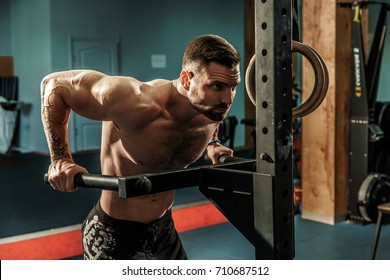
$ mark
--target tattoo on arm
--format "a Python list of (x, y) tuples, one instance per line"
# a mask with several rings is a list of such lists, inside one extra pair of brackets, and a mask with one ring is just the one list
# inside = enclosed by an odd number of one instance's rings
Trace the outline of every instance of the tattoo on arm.
[(66, 150), (64, 146), (64, 141), (58, 135), (56, 131), (52, 126), (51, 128), (47, 129), (49, 130), (50, 140), (51, 140), (50, 151), (52, 159), (53, 160), (58, 159), (65, 156), (66, 154)]
[(52, 108), (48, 107), (43, 107), (42, 112), (44, 128), (46, 135), (48, 143), (50, 154), (52, 161), (67, 156), (68, 152), (66, 142), (63, 136), (61, 135), (62, 133), (57, 131), (58, 128), (50, 121), (50, 111), (52, 111)]

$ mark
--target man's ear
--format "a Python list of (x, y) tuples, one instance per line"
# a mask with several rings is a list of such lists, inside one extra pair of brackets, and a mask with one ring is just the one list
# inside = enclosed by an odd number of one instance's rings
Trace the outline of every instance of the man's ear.
[(188, 91), (190, 87), (190, 82), (193, 75), (191, 72), (184, 70), (182, 70), (180, 76), (180, 80), (182, 85), (184, 89)]

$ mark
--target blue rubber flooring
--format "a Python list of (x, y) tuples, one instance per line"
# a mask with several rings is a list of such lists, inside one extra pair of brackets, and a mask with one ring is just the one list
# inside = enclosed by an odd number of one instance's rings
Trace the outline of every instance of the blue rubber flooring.
[[(295, 218), (295, 260), (365, 260), (369, 259), (370, 251), (375, 228), (374, 224), (366, 225), (354, 224), (346, 222), (333, 225), (329, 225), (302, 219), (299, 214)], [(255, 259), (255, 249), (229, 222), (179, 234), (190, 259), (199, 260), (203, 259), (212, 260), (244, 260)], [(381, 260), (390, 260), (390, 225), (383, 225), (381, 235), (378, 245), (376, 259)]]

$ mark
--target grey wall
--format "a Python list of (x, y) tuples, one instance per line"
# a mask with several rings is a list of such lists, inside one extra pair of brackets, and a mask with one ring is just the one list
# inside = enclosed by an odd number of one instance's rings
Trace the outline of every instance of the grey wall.
[[(70, 36), (76, 39), (121, 39), (120, 62), (120, 74), (133, 76), (141, 80), (148, 80), (156, 78), (175, 79), (179, 74), (182, 55), (186, 45), (191, 38), (206, 33), (214, 33), (226, 37), (243, 55), (244, 51), (244, 9), (243, 0), (199, 0), (195, 2), (188, 0), (86, 0), (0, 0), (0, 33), (7, 43), (1, 44), (0, 55), (13, 55), (15, 75), (20, 77), (20, 88), (19, 97), (25, 104), (21, 117), (20, 136), (20, 148), (24, 151), (35, 151), (46, 152), (47, 148), (40, 117), (40, 97), (39, 88), (41, 79), (50, 72), (70, 69)], [(240, 119), (244, 117), (244, 88), (242, 83), (238, 89), (237, 97), (231, 113)], [(167, 69), (151, 69), (150, 54), (165, 54), (167, 58)], [(236, 146), (244, 145), (244, 127), (240, 125), (237, 129)]]

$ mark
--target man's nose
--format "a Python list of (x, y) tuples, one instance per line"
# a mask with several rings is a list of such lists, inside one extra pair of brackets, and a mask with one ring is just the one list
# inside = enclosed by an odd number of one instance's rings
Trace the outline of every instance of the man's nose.
[(230, 106), (232, 104), (234, 96), (235, 96), (235, 89), (231, 89), (227, 90), (222, 94), (221, 99), (221, 103), (222, 103), (226, 104)]

